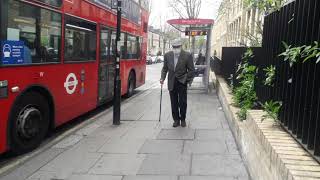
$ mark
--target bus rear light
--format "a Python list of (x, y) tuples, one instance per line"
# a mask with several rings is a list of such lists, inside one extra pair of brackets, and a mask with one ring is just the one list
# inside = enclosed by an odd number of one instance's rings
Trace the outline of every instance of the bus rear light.
[(0, 98), (7, 98), (8, 96), (8, 81), (6, 80), (4, 81), (0, 81)]

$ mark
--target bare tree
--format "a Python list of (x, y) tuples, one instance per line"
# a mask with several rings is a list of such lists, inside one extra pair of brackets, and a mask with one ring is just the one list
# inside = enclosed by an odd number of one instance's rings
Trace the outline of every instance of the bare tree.
[(164, 53), (166, 49), (165, 48), (170, 42), (171, 41), (175, 39), (180, 36), (180, 35), (179, 31), (174, 28), (167, 23), (166, 20), (166, 19), (170, 18), (168, 16), (168, 14), (164, 15), (161, 15), (159, 18), (160, 28), (160, 32), (161, 30), (164, 40), (163, 44), (164, 50), (163, 49)]
[[(180, 17), (178, 18), (191, 19), (195, 19), (199, 16), (202, 4), (202, 0), (170, 0), (169, 3), (169, 7), (173, 9), (174, 13), (175, 13)], [(194, 54), (195, 41), (195, 37), (193, 37), (191, 38), (192, 50), (192, 54)]]
[[(149, 1), (149, 13), (150, 15), (153, 14), (153, 0)], [(149, 25), (153, 25), (155, 23), (156, 19), (156, 17), (149, 16)]]
[(176, 14), (179, 15), (180, 18), (187, 18), (191, 19), (198, 18), (198, 17), (200, 13), (202, 2), (202, 0), (170, 0), (169, 3), (169, 7), (173, 9)]
[[(288, 2), (291, 0), (245, 0), (244, 3), (244, 7), (250, 9), (258, 9), (262, 16), (262, 18), (266, 15), (278, 10)], [(256, 28), (255, 33), (253, 33), (247, 30), (246, 31), (244, 35), (249, 41), (251, 46), (260, 46), (262, 45), (262, 41), (263, 31), (264, 24), (262, 20), (259, 20), (254, 22)]]

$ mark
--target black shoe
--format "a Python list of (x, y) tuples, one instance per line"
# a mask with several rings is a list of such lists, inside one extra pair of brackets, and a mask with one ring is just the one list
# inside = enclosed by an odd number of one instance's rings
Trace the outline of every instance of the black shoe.
[(186, 121), (185, 120), (181, 120), (181, 125), (182, 127), (186, 127)]
[(174, 129), (175, 128), (179, 126), (180, 126), (180, 122), (179, 121), (175, 121), (173, 124)]

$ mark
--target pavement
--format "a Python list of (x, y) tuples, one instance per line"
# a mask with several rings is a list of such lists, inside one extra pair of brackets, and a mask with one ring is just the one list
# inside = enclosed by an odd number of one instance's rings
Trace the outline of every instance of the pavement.
[(159, 112), (160, 87), (158, 81), (160, 76), (161, 64), (147, 66), (147, 80), (146, 85), (138, 89), (139, 94), (122, 103), (121, 126), (112, 126), (112, 111), (107, 110), (88, 120), (92, 122), (64, 138), (57, 143), (39, 153), (0, 178), (0, 180), (117, 180), (250, 180), (248, 174), (224, 115), (217, 94), (213, 91), (208, 94), (201, 91), (192, 90), (188, 94), (187, 128), (172, 128), (172, 123), (169, 94), (165, 86), (163, 92), (163, 102), (161, 123), (158, 122)]

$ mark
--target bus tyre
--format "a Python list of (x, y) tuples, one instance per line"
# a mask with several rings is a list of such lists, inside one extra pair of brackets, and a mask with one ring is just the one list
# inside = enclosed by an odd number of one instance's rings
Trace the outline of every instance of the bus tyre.
[(49, 106), (46, 98), (38, 93), (34, 92), (28, 92), (18, 99), (14, 106), (10, 115), (9, 141), (10, 149), (14, 154), (21, 154), (32, 150), (38, 147), (46, 135), (49, 127)]
[(134, 73), (131, 72), (129, 76), (128, 83), (128, 87), (126, 96), (127, 98), (131, 97), (134, 93), (135, 87), (135, 77)]

